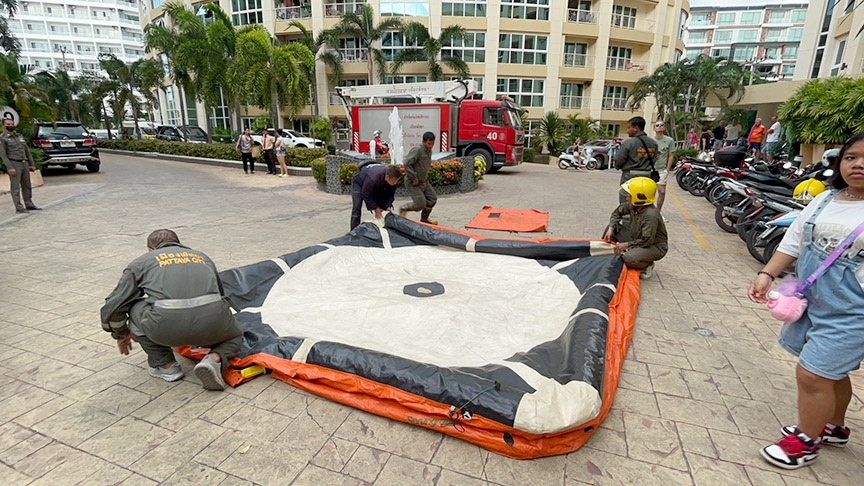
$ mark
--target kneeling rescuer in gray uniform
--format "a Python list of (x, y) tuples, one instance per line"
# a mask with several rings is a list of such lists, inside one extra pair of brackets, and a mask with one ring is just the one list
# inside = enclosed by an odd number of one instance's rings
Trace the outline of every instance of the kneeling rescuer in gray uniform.
[(161, 229), (150, 234), (147, 243), (149, 252), (132, 261), (125, 269), (119, 282), (101, 310), (102, 327), (116, 339), (121, 353), (125, 355), (132, 349), (132, 341), (137, 341), (148, 356), (149, 371), (151, 375), (170, 382), (182, 379), (183, 373), (173, 354), (172, 347), (191, 345), (210, 348), (210, 352), (194, 369), (204, 388), (212, 390), (224, 390), (227, 386), (222, 376), (232, 358), (238, 354), (243, 340), (242, 330), (232, 315), (229, 304), (223, 297), (224, 293), (215, 264), (204, 254), (182, 245), (173, 230)]

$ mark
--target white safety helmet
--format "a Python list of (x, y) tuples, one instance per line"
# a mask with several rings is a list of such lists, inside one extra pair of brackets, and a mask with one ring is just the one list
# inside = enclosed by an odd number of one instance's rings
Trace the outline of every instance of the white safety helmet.
[(382, 134), (381, 130), (377, 130), (373, 131), (373, 137), (378, 137)]

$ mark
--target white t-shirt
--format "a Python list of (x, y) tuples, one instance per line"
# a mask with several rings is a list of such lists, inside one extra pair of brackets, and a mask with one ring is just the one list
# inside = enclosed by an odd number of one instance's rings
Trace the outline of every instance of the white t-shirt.
[(775, 122), (770, 128), (774, 132), (768, 134), (766, 141), (768, 143), (777, 142), (780, 140), (782, 128), (780, 122)]
[[(864, 220), (864, 201), (838, 201), (835, 197), (823, 210), (817, 218), (815, 222), (813, 237), (814, 245), (830, 253), (852, 233)], [(804, 248), (804, 226), (824, 199), (829, 195), (831, 191), (825, 191), (809, 203), (788, 229), (776, 251), (798, 258)], [(848, 258), (864, 251), (864, 234), (861, 234), (851, 246), (841, 257)], [(857, 280), (864, 290), (864, 265), (860, 265), (856, 272)]]
[(276, 146), (276, 150), (278, 151), (282, 151), (284, 152), (287, 147), (286, 141), (284, 137), (278, 136), (280, 137), (277, 137), (274, 145)]

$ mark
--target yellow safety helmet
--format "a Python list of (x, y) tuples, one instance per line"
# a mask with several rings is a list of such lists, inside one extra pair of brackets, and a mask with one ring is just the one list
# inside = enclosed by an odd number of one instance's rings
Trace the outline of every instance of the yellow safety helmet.
[(824, 183), (815, 179), (809, 179), (798, 184), (793, 191), (793, 199), (797, 202), (805, 204), (809, 203), (813, 198), (826, 190), (826, 187)]
[(631, 205), (636, 206), (643, 206), (652, 205), (656, 200), (657, 184), (651, 179), (647, 177), (636, 177), (622, 184), (621, 188), (631, 196)]

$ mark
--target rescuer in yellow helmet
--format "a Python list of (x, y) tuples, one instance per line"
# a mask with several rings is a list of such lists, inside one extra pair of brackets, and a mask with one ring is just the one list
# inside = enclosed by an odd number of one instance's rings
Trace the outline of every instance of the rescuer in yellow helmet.
[[(654, 205), (656, 198), (657, 184), (649, 177), (636, 177), (623, 183), (621, 187), (627, 194), (626, 203), (622, 204), (612, 212), (609, 225), (604, 236), (606, 240), (614, 242), (616, 246), (615, 253), (621, 255), (627, 267), (641, 270), (641, 278), (646, 279), (651, 277), (655, 261), (662, 259), (668, 251), (668, 240), (666, 228), (660, 212)], [(623, 224), (625, 216), (629, 216), (629, 226)]]

